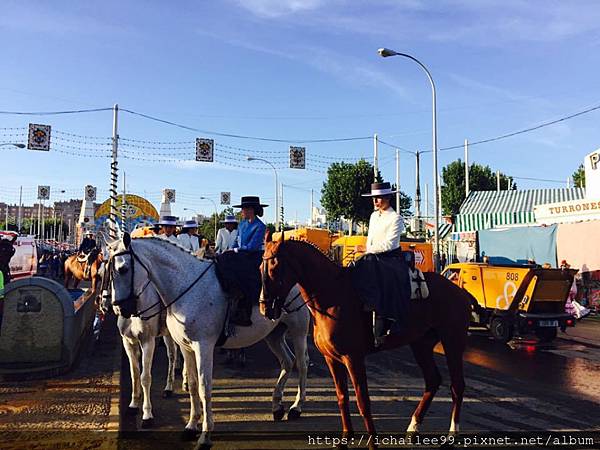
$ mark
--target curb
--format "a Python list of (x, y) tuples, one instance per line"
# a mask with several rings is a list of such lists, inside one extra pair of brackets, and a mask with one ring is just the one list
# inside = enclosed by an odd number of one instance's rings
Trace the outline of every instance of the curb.
[(585, 345), (597, 348), (600, 348), (600, 342), (581, 337), (571, 336), (564, 333), (558, 336), (557, 335), (557, 339), (562, 339), (560, 340), (567, 341), (576, 342)]

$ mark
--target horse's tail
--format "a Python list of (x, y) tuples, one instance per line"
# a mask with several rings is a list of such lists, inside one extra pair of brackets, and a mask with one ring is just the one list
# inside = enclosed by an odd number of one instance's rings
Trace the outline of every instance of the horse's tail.
[(481, 316), (485, 313), (485, 309), (481, 306), (475, 297), (467, 291), (465, 290), (466, 295), (469, 300), (470, 305), (472, 309), (477, 315)]

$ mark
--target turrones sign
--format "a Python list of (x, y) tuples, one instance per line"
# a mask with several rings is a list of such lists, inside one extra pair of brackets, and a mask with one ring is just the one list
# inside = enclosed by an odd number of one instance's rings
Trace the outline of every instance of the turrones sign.
[(574, 222), (589, 220), (600, 220), (600, 197), (596, 199), (586, 199), (550, 204), (539, 205), (534, 207), (535, 218), (537, 223), (542, 224), (548, 224)]

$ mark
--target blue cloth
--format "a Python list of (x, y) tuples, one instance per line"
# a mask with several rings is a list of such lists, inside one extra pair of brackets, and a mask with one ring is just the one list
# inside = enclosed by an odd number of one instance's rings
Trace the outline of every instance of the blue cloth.
[(479, 251), (481, 256), (488, 256), (492, 264), (526, 263), (530, 258), (538, 264), (550, 263), (553, 267), (557, 267), (556, 234), (557, 229), (556, 225), (542, 227), (519, 227), (504, 229), (478, 230)]
[(241, 250), (252, 251), (262, 251), (262, 249), (266, 227), (264, 223), (256, 217), (251, 224), (248, 220), (241, 221), (238, 227), (238, 236), (232, 248), (237, 248)]

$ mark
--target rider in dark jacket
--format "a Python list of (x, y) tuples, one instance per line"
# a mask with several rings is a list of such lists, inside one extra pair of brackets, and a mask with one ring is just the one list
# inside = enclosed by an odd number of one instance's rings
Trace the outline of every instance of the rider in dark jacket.
[(98, 254), (96, 241), (92, 232), (89, 230), (86, 234), (79, 247), (80, 254), (87, 255), (87, 263), (84, 272), (85, 277), (89, 277), (92, 265)]

